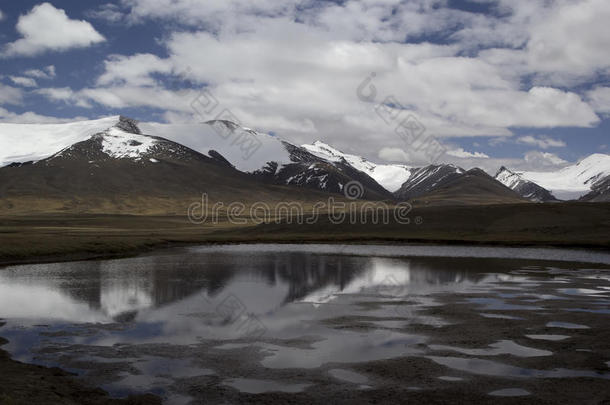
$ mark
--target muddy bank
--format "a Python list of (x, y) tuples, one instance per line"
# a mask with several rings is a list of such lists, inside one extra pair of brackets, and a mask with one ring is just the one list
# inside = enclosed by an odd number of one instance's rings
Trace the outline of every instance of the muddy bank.
[[(161, 399), (151, 394), (134, 396), (124, 399), (111, 399), (106, 392), (98, 388), (91, 388), (76, 380), (74, 375), (57, 368), (50, 368), (18, 362), (11, 359), (8, 353), (0, 349), (0, 404), (5, 405), (47, 405), (51, 404), (66, 405), (136, 405), (161, 404)], [(0, 337), (0, 346), (9, 342)]]

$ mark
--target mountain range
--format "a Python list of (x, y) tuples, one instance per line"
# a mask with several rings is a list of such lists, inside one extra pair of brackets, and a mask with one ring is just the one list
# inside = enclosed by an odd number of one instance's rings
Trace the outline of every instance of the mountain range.
[(0, 124), (0, 209), (16, 212), (47, 211), (112, 212), (170, 214), (183, 213), (188, 203), (205, 192), (215, 201), (267, 202), (294, 201), (313, 203), (331, 194), (342, 198), (348, 184), (359, 185), (355, 197), (367, 200), (406, 201), (424, 204), (447, 205), (556, 201), (567, 196), (588, 201), (607, 201), (610, 188), (610, 155), (596, 154), (557, 172), (516, 172), (504, 167), (493, 177), (479, 169), (466, 170), (450, 164), (440, 164), (423, 167), (374, 163), (362, 157), (344, 153), (321, 141), (304, 145), (296, 145), (273, 135), (257, 132), (228, 121), (219, 120), (198, 124), (177, 124), (139, 123), (122, 115), (102, 119), (62, 124)]

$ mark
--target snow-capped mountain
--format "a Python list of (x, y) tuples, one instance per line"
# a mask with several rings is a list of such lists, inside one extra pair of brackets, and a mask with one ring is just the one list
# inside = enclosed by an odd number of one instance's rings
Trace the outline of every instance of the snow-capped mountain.
[(97, 120), (83, 121), (61, 124), (18, 124), (4, 123), (0, 124), (0, 167), (13, 163), (21, 163), (42, 160), (75, 143), (86, 140), (95, 135), (112, 127), (120, 121), (118, 115)]
[(408, 166), (402, 165), (391, 165), (377, 164), (359, 156), (344, 153), (320, 141), (314, 143), (301, 146), (314, 155), (331, 162), (339, 162), (346, 163), (358, 170), (369, 175), (371, 177), (386, 189), (392, 193), (400, 189), (403, 184), (410, 178), (413, 169)]
[(519, 172), (514, 172), (522, 179), (532, 182), (545, 189), (551, 192), (554, 197), (561, 200), (573, 200), (578, 199), (591, 192), (597, 184), (604, 181), (610, 174), (610, 155), (604, 154), (593, 154), (577, 163), (566, 167), (558, 171), (550, 172), (535, 172), (531, 171)]
[(581, 198), (582, 201), (599, 202), (610, 202), (610, 176), (608, 176), (596, 182), (593, 186), (592, 191)]
[[(417, 168), (404, 165), (376, 164), (362, 157), (342, 152), (320, 141), (300, 146), (286, 141), (277, 136), (258, 132), (238, 125), (230, 121), (218, 120), (200, 124), (177, 124), (139, 123), (121, 115), (102, 119), (64, 124), (0, 124), (0, 164), (12, 169), (30, 166), (40, 167), (67, 168), (88, 172), (90, 176), (103, 175), (98, 169), (103, 165), (112, 173), (118, 166), (137, 165), (165, 167), (168, 163), (177, 164), (174, 174), (182, 179), (175, 182), (180, 185), (175, 191), (184, 194), (186, 189), (190, 193), (201, 187), (203, 183), (192, 178), (195, 170), (222, 171), (227, 187), (233, 187), (232, 180), (261, 184), (297, 187), (343, 195), (345, 185), (355, 180), (362, 185), (360, 198), (380, 200), (388, 199), (411, 200), (435, 192), (439, 195), (445, 195), (449, 189), (459, 187), (492, 196), (514, 200), (517, 195), (536, 201), (549, 201), (568, 194), (574, 199), (590, 193), (589, 200), (600, 200), (607, 191), (603, 183), (610, 174), (610, 156), (601, 154), (593, 155), (573, 166), (567, 167), (555, 173), (515, 172), (502, 168), (493, 180), (452, 165), (443, 164)], [(188, 167), (192, 175), (184, 176), (178, 172), (179, 166)], [(6, 180), (15, 189), (24, 189), (14, 180)], [(504, 185), (517, 193), (505, 194)], [(10, 173), (16, 178), (28, 170)], [(142, 184), (150, 177), (142, 172)], [(83, 183), (84, 190), (94, 187)], [(58, 189), (72, 187), (57, 184)], [(167, 192), (174, 187), (169, 184)], [(133, 178), (126, 182), (132, 184)]]
[(521, 175), (510, 170), (503, 166), (499, 170), (494, 178), (523, 197), (535, 202), (546, 202), (557, 201), (557, 199), (546, 189), (531, 181), (524, 179)]
[(431, 165), (425, 167), (412, 169), (411, 174), (408, 178), (394, 194), (399, 200), (408, 200), (423, 195), (436, 189), (459, 177), (465, 173), (465, 170), (453, 165)]
[[(242, 202), (246, 204), (261, 200), (280, 200), (286, 193), (285, 189), (254, 180), (252, 175), (246, 174), (236, 169), (216, 152), (205, 155), (178, 143), (164, 138), (142, 134), (135, 122), (123, 117), (118, 118), (107, 128), (60, 150), (48, 157), (38, 161), (16, 163), (0, 168), (0, 208), (9, 212), (73, 212), (183, 215), (192, 203), (201, 200), (202, 193), (207, 193), (211, 204), (217, 201)], [(321, 193), (301, 193), (292, 197), (299, 201), (317, 201)], [(71, 139), (80, 139), (74, 133)], [(0, 138), (2, 138), (2, 128), (0, 124)], [(34, 156), (42, 155), (39, 150)]]
[(190, 161), (201, 160), (230, 168), (252, 180), (284, 186), (296, 186), (320, 191), (343, 194), (343, 187), (351, 181), (357, 181), (363, 186), (359, 197), (367, 199), (393, 199), (392, 195), (368, 175), (357, 170), (345, 162), (332, 162), (314, 155), (303, 148), (289, 143), (280, 138), (248, 129), (228, 121), (211, 121), (205, 124), (177, 125), (149, 123), (142, 124), (125, 117), (117, 116), (99, 120), (57, 125), (24, 125), (21, 130), (19, 124), (0, 124), (0, 146), (5, 146), (0, 153), (0, 161), (13, 168), (27, 165), (41, 166), (73, 165), (68, 161), (73, 158), (81, 163), (85, 159), (91, 170), (95, 170), (99, 162), (111, 160), (129, 160), (133, 163), (146, 164), (182, 160)]
[(155, 123), (141, 124), (140, 128), (146, 133), (166, 137), (187, 146), (204, 154), (217, 153), (221, 155), (239, 170), (253, 175), (262, 180), (275, 184), (301, 187), (339, 194), (343, 194), (343, 187), (351, 181), (358, 181), (363, 187), (363, 198), (372, 199), (391, 199), (392, 195), (366, 172), (362, 171), (345, 161), (314, 154), (307, 148), (292, 144), (278, 137), (244, 128), (231, 121), (209, 121), (203, 124), (159, 124)]

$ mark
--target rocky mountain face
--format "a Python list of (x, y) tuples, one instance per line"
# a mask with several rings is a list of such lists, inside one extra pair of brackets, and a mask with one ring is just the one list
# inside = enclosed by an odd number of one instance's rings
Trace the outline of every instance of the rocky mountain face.
[(220, 155), (237, 169), (252, 176), (258, 180), (271, 184), (296, 187), (340, 195), (344, 195), (344, 186), (351, 182), (358, 182), (361, 187), (360, 198), (378, 200), (393, 199), (393, 195), (367, 173), (359, 170), (343, 159), (329, 159), (313, 153), (305, 147), (294, 144), (275, 136), (258, 132), (225, 120), (217, 120), (199, 124), (172, 125), (156, 124), (145, 124), (142, 129), (147, 133), (171, 137), (207, 156)]
[[(236, 169), (218, 154), (205, 155), (170, 140), (155, 136), (143, 135), (134, 121), (122, 118), (112, 127), (92, 135), (88, 139), (77, 142), (44, 159), (28, 163), (17, 163), (0, 168), (0, 208), (22, 212), (46, 210), (51, 211), (106, 212), (161, 214), (184, 214), (189, 205), (201, 198), (202, 193), (209, 194), (210, 204), (216, 201), (251, 203), (258, 201), (279, 201), (289, 193), (288, 189), (252, 180), (252, 176)], [(296, 200), (313, 201), (321, 198), (319, 194), (295, 195)]]
[(610, 202), (610, 175), (600, 179), (593, 184), (591, 192), (587, 194), (580, 199), (581, 201), (596, 202)]
[(112, 206), (119, 210), (151, 212), (162, 206), (159, 212), (179, 212), (184, 208), (175, 201), (185, 201), (204, 192), (226, 201), (272, 201), (306, 199), (310, 201), (328, 198), (328, 193), (344, 197), (348, 185), (358, 185), (349, 196), (364, 199), (423, 202), (445, 204), (521, 202), (528, 201), (544, 202), (555, 201), (554, 189), (580, 192), (583, 201), (607, 201), (610, 172), (610, 156), (597, 154), (557, 172), (521, 173), (502, 167), (494, 178), (478, 169), (466, 170), (451, 164), (439, 164), (419, 168), (394, 164), (377, 164), (359, 156), (344, 153), (321, 141), (299, 146), (271, 134), (264, 134), (225, 120), (212, 121), (202, 124), (177, 124), (139, 123), (122, 115), (90, 121), (48, 125), (0, 124), (0, 204), (7, 208), (16, 196), (27, 196), (34, 205), (45, 199), (61, 200), (61, 207), (84, 207), (85, 199), (103, 213), (105, 206)]
[(444, 185), (461, 176), (466, 172), (462, 169), (453, 165), (432, 165), (421, 168), (412, 169), (410, 177), (393, 195), (398, 199), (404, 201), (422, 196)]
[(417, 177), (405, 184), (403, 188), (396, 194), (402, 198), (406, 198), (416, 205), (473, 205), (515, 203), (523, 203), (527, 201), (512, 190), (502, 184), (482, 170), (477, 168), (466, 171), (458, 167), (450, 165), (437, 165), (423, 168), (415, 172)]
[(514, 191), (521, 196), (529, 200), (536, 202), (553, 202), (558, 201), (548, 190), (531, 181), (525, 179), (517, 173), (511, 171), (503, 166), (499, 170), (496, 174), (495, 179)]
[(392, 200), (394, 196), (367, 174), (356, 169), (344, 161), (331, 162), (314, 155), (303, 148), (285, 142), (286, 149), (289, 153), (292, 162), (280, 165), (276, 162), (270, 162), (260, 170), (253, 173), (256, 177), (276, 184), (303, 187), (338, 194), (344, 194), (346, 185), (351, 182), (357, 182), (361, 189), (357, 191), (358, 198), (373, 200)]

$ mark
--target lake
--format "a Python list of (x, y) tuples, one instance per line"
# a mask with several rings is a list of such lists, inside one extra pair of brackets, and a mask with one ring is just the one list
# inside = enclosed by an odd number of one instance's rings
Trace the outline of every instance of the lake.
[(209, 403), (371, 403), (462, 399), (475, 403), (523, 400), (535, 402), (597, 402), (610, 398), (610, 254), (599, 251), (556, 249), (436, 246), (280, 245), (233, 245), (170, 249), (126, 259), (12, 266), (0, 270), (0, 335), (10, 341), (4, 348), (17, 360), (66, 369), (119, 398), (134, 393), (156, 393), (168, 404)]

